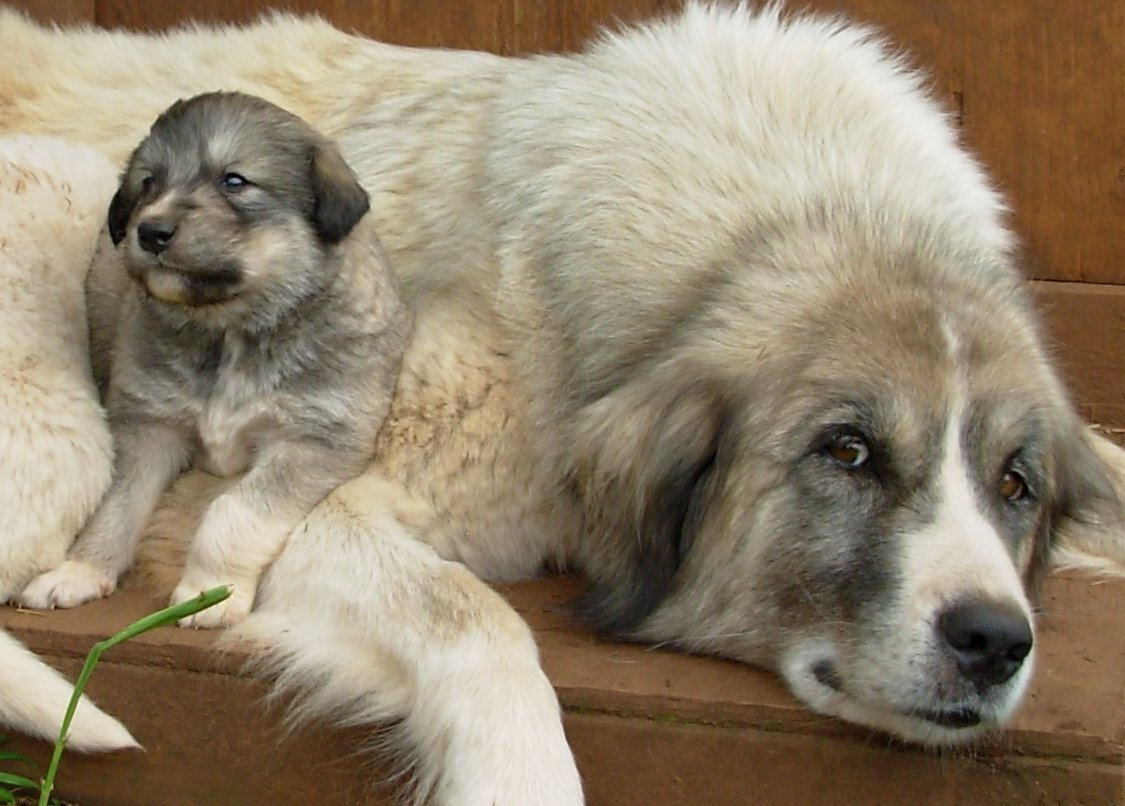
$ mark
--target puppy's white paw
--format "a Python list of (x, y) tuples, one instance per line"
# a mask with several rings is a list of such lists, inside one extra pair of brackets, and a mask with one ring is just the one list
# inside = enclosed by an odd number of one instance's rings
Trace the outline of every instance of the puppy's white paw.
[(69, 608), (112, 594), (116, 587), (116, 579), (103, 568), (79, 560), (67, 560), (54, 570), (42, 574), (35, 578), (25, 587), (18, 599), (21, 606), (38, 609)]
[[(232, 584), (233, 591), (227, 599), (205, 610), (179, 620), (178, 625), (185, 628), (211, 629), (231, 626), (240, 622), (248, 616), (253, 606), (255, 586), (253, 582)], [(185, 576), (177, 586), (171, 597), (171, 604), (175, 605), (194, 598), (204, 591), (229, 583), (214, 579), (204, 579), (197, 574), (191, 577)]]

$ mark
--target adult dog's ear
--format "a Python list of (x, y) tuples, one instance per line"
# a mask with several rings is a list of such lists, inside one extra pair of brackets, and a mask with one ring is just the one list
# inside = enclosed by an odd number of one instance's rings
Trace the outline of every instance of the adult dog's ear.
[(1072, 437), (1063, 444), (1059, 461), (1059, 499), (1053, 526), (1050, 561), (1057, 567), (1078, 567), (1125, 576), (1125, 450), (1090, 428), (1076, 427)]
[(109, 233), (114, 246), (118, 245), (125, 239), (128, 223), (138, 198), (138, 194), (135, 188), (131, 188), (128, 176), (124, 176), (110, 203), (107, 215), (107, 224)]
[(674, 391), (636, 382), (617, 389), (578, 411), (573, 439), (573, 482), (588, 518), (582, 525), (594, 553), (584, 559), (590, 586), (577, 603), (578, 614), (595, 628), (627, 638), (672, 591), (677, 570), (689, 552), (722, 472), (723, 417), (718, 403), (700, 389)]
[(320, 238), (326, 243), (335, 244), (343, 240), (369, 209), (369, 198), (355, 174), (347, 164), (334, 144), (323, 140), (314, 147), (311, 170), (311, 185), (314, 198), (313, 223)]

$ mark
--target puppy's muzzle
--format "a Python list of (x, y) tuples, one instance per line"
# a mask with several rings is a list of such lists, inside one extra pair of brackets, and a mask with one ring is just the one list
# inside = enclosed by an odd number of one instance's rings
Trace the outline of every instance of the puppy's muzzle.
[(1024, 614), (1008, 606), (991, 601), (969, 600), (949, 607), (937, 619), (938, 632), (961, 674), (982, 693), (989, 688), (1007, 682), (1018, 670), (1031, 650), (1033, 639), (1032, 628)]
[(138, 241), (142, 249), (154, 255), (158, 255), (167, 249), (171, 244), (176, 232), (176, 224), (157, 218), (140, 223), (137, 229)]

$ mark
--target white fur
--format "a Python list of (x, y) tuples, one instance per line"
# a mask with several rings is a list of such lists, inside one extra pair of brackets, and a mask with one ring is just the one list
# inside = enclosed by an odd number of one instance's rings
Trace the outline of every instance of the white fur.
[(94, 393), (86, 356), (86, 322), (82, 287), (97, 233), (115, 184), (115, 171), (105, 158), (91, 150), (40, 138), (11, 138), (0, 141), (0, 281), (4, 291), (0, 299), (0, 467), (4, 468), (0, 494), (0, 512), (5, 512), (5, 528), (0, 545), (0, 600), (10, 599), (36, 573), (56, 566), (108, 484), (112, 460), (109, 432)]
[[(417, 517), (406, 491), (367, 475), (342, 486), (306, 520), (264, 579), (255, 611), (227, 636), (266, 647), (266, 667), (279, 675), (279, 690), (292, 690), (299, 698), (290, 715), (295, 720), (327, 714), (346, 715), (348, 722), (401, 719), (391, 746), (410, 755), (416, 801), (486, 806), (490, 804), (574, 804), (583, 801), (580, 781), (566, 742), (553, 689), (540, 668), (534, 639), (526, 625), (501, 598), (462, 565), (441, 559), (431, 548), (418, 542), (404, 525)], [(320, 582), (332, 578), (331, 590)]]
[[(109, 481), (112, 453), (108, 430), (96, 398), (87, 360), (83, 284), (95, 240), (116, 182), (115, 168), (101, 155), (91, 149), (40, 137), (0, 138), (0, 335), (0, 507), (5, 526), (0, 538), (0, 599), (6, 600), (18, 593), (32, 576), (60, 564), (77, 531), (92, 512)], [(48, 739), (57, 734), (71, 686), (8, 636), (0, 632), (0, 720), (13, 727)], [(137, 743), (120, 724), (84, 701), (72, 728), (69, 746), (87, 751), (134, 747)]]
[[(72, 685), (7, 634), (0, 631), (0, 722), (33, 736), (52, 741), (56, 738), (72, 691)], [(84, 696), (72, 721), (67, 742), (67, 748), (85, 752), (96, 752), (140, 747), (138, 743), (121, 724), (98, 709)]]

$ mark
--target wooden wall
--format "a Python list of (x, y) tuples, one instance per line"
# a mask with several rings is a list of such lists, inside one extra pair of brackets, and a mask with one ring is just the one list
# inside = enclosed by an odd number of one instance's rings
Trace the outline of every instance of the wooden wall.
[[(1125, 426), (1125, 63), (1125, 2), (1098, 0), (796, 0), (789, 5), (843, 13), (878, 26), (930, 72), (938, 92), (956, 112), (968, 144), (979, 155), (1013, 203), (1014, 224), (1026, 246), (1028, 272), (1035, 277), (1061, 357), (1086, 417), (1106, 424)], [(319, 13), (341, 26), (401, 44), (478, 48), (507, 54), (578, 49), (598, 26), (618, 20), (632, 20), (677, 7), (675, 0), (286, 0), (272, 3), (258, 0), (190, 0), (158, 4), (148, 0), (16, 0), (13, 4), (51, 21), (89, 20), (108, 27), (161, 28), (187, 19), (245, 21), (269, 7)]]

